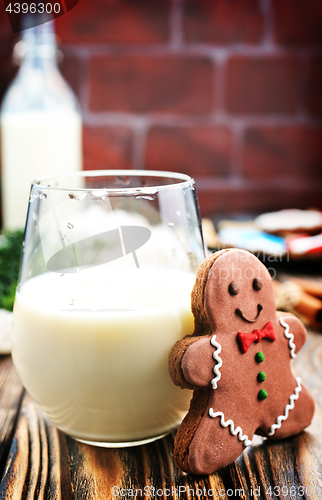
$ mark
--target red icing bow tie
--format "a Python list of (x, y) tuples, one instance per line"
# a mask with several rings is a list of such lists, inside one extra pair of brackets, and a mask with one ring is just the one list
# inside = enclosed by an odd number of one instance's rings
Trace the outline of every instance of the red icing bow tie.
[(242, 353), (246, 353), (253, 341), (260, 342), (264, 338), (265, 338), (271, 341), (276, 341), (276, 336), (271, 322), (268, 322), (262, 330), (255, 329), (253, 333), (246, 333), (238, 332), (237, 338), (241, 349)]

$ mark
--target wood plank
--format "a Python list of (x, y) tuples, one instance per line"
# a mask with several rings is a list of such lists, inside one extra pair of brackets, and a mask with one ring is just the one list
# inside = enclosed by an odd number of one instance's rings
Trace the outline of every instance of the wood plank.
[(198, 491), (203, 498), (206, 492), (212, 491), (212, 496), (221, 491), (220, 499), (227, 500), (224, 483), (219, 473), (205, 478), (190, 477), (179, 470), (173, 462), (173, 436), (171, 435), (154, 443), (139, 447), (119, 449), (106, 449), (85, 445), (66, 436), (55, 428), (27, 394), (24, 399), (20, 415), (0, 489), (0, 498), (16, 500), (21, 499), (108, 499), (130, 497), (182, 498), (191, 499), (196, 497)]
[(120, 449), (105, 449), (88, 446), (68, 438), (68, 444), (71, 460), (72, 480), (75, 498), (83, 499), (103, 499), (141, 497), (184, 499), (196, 498), (198, 491), (200, 496), (207, 496), (203, 493), (213, 489), (214, 493), (222, 490), (221, 498), (227, 500), (224, 484), (219, 474), (214, 475), (210, 478), (198, 478), (186, 475), (177, 468), (173, 461), (173, 436), (169, 435), (161, 440), (144, 446)]
[(321, 333), (311, 332), (308, 336), (308, 340), (302, 349), (300, 354), (296, 360), (295, 366), (297, 374), (301, 377), (303, 382), (314, 397), (316, 405), (314, 418), (312, 424), (305, 433), (301, 434), (296, 440), (298, 445), (296, 459), (296, 464), (300, 481), (305, 493), (306, 497), (313, 500), (321, 500), (322, 496), (322, 472), (321, 468), (322, 458), (322, 338)]
[(14, 429), (16, 420), (20, 405), (23, 393), (23, 387), (11, 360), (11, 356), (0, 356), (0, 477), (2, 476)]
[(40, 500), (46, 499), (59, 500), (63, 498), (72, 499), (73, 495), (70, 489), (70, 475), (66, 457), (68, 453), (66, 446), (66, 437), (60, 434), (58, 430), (50, 423), (41, 410), (27, 394), (23, 402), (15, 434), (12, 443), (5, 471), (0, 488), (0, 498), (16, 500), (36, 498)]
[(0, 489), (0, 499), (29, 499), (33, 498), (58, 500), (87, 499), (156, 498), (168, 499), (233, 499), (293, 499), (308, 498), (316, 500), (322, 497), (322, 395), (322, 339), (320, 335), (311, 333), (306, 344), (294, 364), (294, 370), (316, 398), (316, 413), (312, 424), (308, 430), (298, 436), (279, 442), (269, 442), (257, 437), (252, 447), (246, 449), (235, 463), (210, 476), (192, 476), (181, 472), (173, 462), (173, 434), (146, 446), (118, 449), (104, 449), (86, 445), (73, 440), (56, 429), (29, 396), (24, 397), (20, 415)]

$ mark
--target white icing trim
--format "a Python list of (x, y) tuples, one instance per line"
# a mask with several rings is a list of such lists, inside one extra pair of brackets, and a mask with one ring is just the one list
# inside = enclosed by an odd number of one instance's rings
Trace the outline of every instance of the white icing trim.
[(285, 337), (289, 340), (290, 356), (293, 358), (297, 357), (296, 356), (295, 351), (296, 347), (294, 343), (294, 335), (289, 331), (290, 329), (289, 325), (281, 318), (279, 318), (280, 323), (284, 329), (284, 333)]
[(276, 422), (276, 424), (273, 424), (270, 428), (268, 435), (270, 436), (274, 435), (276, 429), (280, 429), (282, 422), (288, 418), (289, 411), (293, 409), (295, 405), (294, 406), (294, 401), (298, 399), (299, 398), (299, 394), (302, 389), (301, 383), (301, 379), (298, 377), (296, 378), (297, 386), (295, 389), (294, 394), (291, 395), (289, 399), (290, 403), (286, 405), (283, 415), (277, 417)]
[(222, 364), (222, 360), (219, 356), (220, 353), (222, 349), (220, 344), (216, 341), (216, 335), (212, 335), (214, 336), (211, 339), (211, 343), (216, 349), (213, 354), (213, 357), (217, 363), (214, 367), (213, 370), (216, 376), (216, 377), (211, 380), (211, 384), (213, 389), (217, 389), (217, 384), (221, 377), (221, 374), (219, 370), (221, 368)]
[(213, 418), (220, 416), (220, 424), (221, 426), (226, 428), (226, 427), (230, 426), (230, 433), (234, 436), (238, 435), (238, 440), (243, 442), (243, 445), (246, 447), (251, 445), (252, 441), (248, 439), (248, 435), (244, 435), (243, 436), (241, 427), (237, 427), (236, 430), (233, 420), (229, 420), (225, 422), (224, 418), (224, 414), (221, 412), (214, 412), (212, 408), (210, 408), (209, 411), (209, 416)]

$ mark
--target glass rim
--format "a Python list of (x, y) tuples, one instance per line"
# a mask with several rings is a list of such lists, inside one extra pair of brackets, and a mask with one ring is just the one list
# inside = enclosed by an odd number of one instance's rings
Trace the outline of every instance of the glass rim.
[[(56, 191), (68, 191), (85, 192), (102, 191), (114, 193), (124, 192), (131, 193), (149, 193), (164, 190), (183, 188), (194, 186), (195, 183), (193, 178), (186, 174), (177, 172), (139, 169), (113, 169), (109, 170), (83, 170), (76, 172), (69, 172), (58, 174), (47, 175), (34, 179), (31, 184), (31, 189), (40, 189)], [(109, 187), (80, 187), (64, 186), (60, 187), (47, 185), (43, 184), (53, 179), (61, 179), (70, 177), (77, 178), (88, 177), (92, 178), (99, 177), (103, 177), (124, 176), (134, 176), (162, 178), (177, 179), (179, 182), (172, 184), (157, 184), (150, 186), (122, 186), (113, 188)]]

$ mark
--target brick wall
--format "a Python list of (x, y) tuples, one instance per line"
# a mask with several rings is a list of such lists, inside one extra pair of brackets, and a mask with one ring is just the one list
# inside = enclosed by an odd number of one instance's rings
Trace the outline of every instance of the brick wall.
[[(65, 56), (61, 69), (80, 99), (84, 121), (84, 168), (137, 168), (182, 171), (193, 176), (196, 180), (202, 215), (232, 212), (256, 212), (291, 207), (322, 207), (322, 0), (79, 0), (79, 4), (69, 13), (55, 22)], [(12, 36), (9, 25), (1, 12), (0, 30), (2, 75), (1, 90), (13, 71), (8, 62)]]

